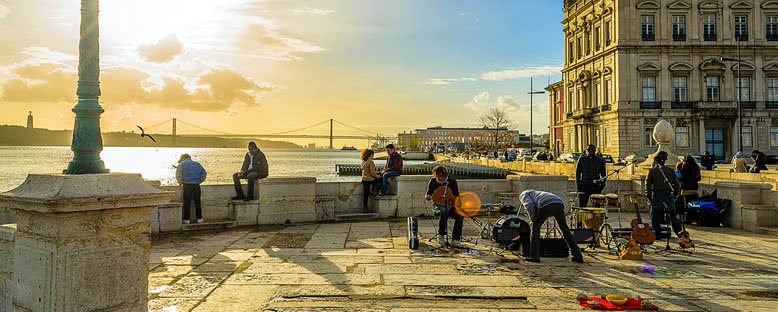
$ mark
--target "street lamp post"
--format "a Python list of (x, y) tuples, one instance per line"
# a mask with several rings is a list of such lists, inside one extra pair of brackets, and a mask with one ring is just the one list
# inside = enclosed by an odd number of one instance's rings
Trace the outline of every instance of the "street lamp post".
[(99, 31), (98, 22), (99, 0), (81, 0), (81, 14), (78, 75), (79, 77), (77, 91), (78, 102), (72, 110), (76, 114), (71, 147), (75, 156), (64, 173), (69, 174), (88, 174), (108, 172), (100, 158), (100, 153), (103, 148), (100, 126), (100, 116), (104, 111), (99, 102), (100, 91), (99, 80), (100, 69), (99, 64)]
[(531, 154), (533, 150), (533, 95), (536, 94), (543, 94), (546, 92), (542, 91), (533, 91), (533, 77), (530, 77), (530, 92), (527, 93), (530, 95), (530, 147), (529, 149)]

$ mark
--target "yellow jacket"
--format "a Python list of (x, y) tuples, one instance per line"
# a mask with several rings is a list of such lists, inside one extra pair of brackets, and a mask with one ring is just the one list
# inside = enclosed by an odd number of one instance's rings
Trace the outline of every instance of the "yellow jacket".
[(362, 181), (373, 181), (376, 179), (382, 178), (375, 172), (377, 171), (374, 163), (371, 159), (367, 161), (363, 161), (361, 166), (362, 170)]
[(747, 171), (746, 164), (746, 160), (743, 156), (739, 158), (735, 158), (733, 161), (733, 166), (734, 172), (739, 173), (746, 173)]

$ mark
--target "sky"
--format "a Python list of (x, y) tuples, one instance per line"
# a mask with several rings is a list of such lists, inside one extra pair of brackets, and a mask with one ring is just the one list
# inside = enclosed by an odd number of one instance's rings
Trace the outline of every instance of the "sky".
[[(309, 126), (331, 118), (357, 128), (387, 136), (430, 126), (479, 127), (478, 117), (493, 107), (506, 109), (520, 131), (529, 133), (530, 77), (534, 75), (534, 89), (542, 91), (549, 81), (558, 81), (563, 60), (562, 1), (390, 0), (101, 0), (100, 4), (101, 104), (105, 109), (101, 122), (102, 131), (131, 131), (138, 125), (149, 127), (160, 123), (149, 132), (170, 133), (170, 123), (163, 122), (174, 117), (200, 127), (230, 133), (275, 133)], [(0, 124), (25, 125), (28, 110), (34, 112), (36, 128), (72, 129), (77, 76), (80, 0), (0, 0)], [(534, 133), (548, 133), (548, 94), (533, 97)], [(363, 132), (336, 124), (334, 134), (351, 135)], [(329, 130), (326, 123), (298, 134), (326, 134)], [(179, 123), (178, 133), (205, 133), (198, 129)], [(341, 142), (358, 146), (366, 142)]]

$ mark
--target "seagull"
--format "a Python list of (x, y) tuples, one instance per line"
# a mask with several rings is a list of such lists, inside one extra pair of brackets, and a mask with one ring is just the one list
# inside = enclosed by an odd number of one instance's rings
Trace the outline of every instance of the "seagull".
[(141, 130), (141, 135), (140, 133), (141, 138), (146, 137), (147, 137), (152, 140), (152, 141), (156, 143), (156, 140), (150, 135), (145, 133), (143, 128), (139, 126), (135, 126)]

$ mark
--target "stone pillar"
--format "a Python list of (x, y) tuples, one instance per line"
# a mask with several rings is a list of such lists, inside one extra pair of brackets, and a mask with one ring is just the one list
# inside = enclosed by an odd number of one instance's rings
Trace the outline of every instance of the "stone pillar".
[(0, 194), (0, 206), (15, 210), (17, 220), (13, 256), (13, 278), (15, 282), (12, 302), (14, 311), (147, 311), (148, 266), (152, 208), (169, 201), (172, 195), (148, 185), (139, 174), (90, 174), (86, 175), (29, 175), (24, 183), (13, 190)]
[(699, 154), (703, 154), (706, 150), (705, 126), (704, 119), (700, 118), (699, 121)]
[(257, 224), (278, 224), (308, 222), (313, 222), (317, 220), (316, 205), (316, 177), (271, 177), (259, 180), (259, 213), (257, 218)]
[(778, 212), (771, 197), (771, 193), (772, 185), (760, 183), (738, 182), (716, 182), (715, 185), (718, 191), (719, 198), (731, 199), (732, 203), (731, 209), (728, 215), (728, 222), (730, 227), (750, 231), (757, 231), (761, 227), (774, 227), (778, 222)]

